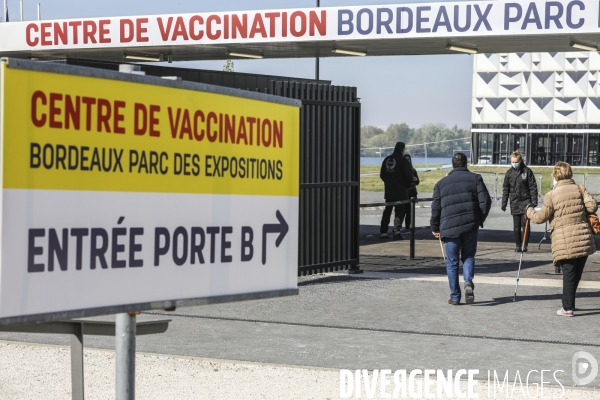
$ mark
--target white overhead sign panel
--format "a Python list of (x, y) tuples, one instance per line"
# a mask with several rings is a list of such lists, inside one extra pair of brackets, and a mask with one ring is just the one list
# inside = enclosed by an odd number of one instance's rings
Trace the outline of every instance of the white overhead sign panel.
[(579, 34), (600, 32), (599, 2), (590, 0), (559, 0), (555, 1), (498, 1), (460, 2), (294, 9), (144, 16), (22, 22), (0, 24), (0, 52), (92, 48), (113, 48), (155, 46), (192, 45), (310, 41), (337, 41), (365, 39), (483, 36), (509, 36), (539, 34)]

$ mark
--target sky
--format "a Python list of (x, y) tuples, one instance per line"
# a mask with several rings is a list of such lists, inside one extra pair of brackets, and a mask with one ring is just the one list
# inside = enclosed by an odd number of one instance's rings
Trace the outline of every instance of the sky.
[[(362, 105), (362, 124), (386, 128), (389, 124), (405, 122), (414, 128), (426, 123), (444, 123), (449, 126), (470, 127), (472, 77), (472, 55), (451, 55), (335, 58), (322, 58), (320, 65), (320, 79), (331, 80), (333, 85), (356, 86)], [(24, 20), (37, 20), (37, 3), (41, 1), (41, 16), (45, 19), (183, 13), (311, 7), (316, 6), (316, 0), (221, 0), (217, 1), (195, 0), (171, 0), (167, 1), (143, 0), (24, 0)], [(251, 60), (235, 61), (235, 72), (281, 75), (304, 78), (315, 78), (315, 59), (280, 59), (276, 60)], [(397, 4), (400, 0), (393, 2), (366, 0), (321, 0), (321, 7), (352, 5)], [(222, 70), (224, 61), (174, 63), (169, 65), (191, 68)], [(19, 17), (19, 0), (8, 0), (10, 20), (16, 21)]]

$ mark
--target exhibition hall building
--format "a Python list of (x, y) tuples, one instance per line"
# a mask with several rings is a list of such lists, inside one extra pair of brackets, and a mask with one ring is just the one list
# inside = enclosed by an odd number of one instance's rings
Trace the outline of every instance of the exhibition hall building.
[(565, 161), (575, 166), (600, 166), (600, 91), (598, 83), (600, 64), (600, 54), (596, 52), (544, 52), (540, 53), (474, 54), (472, 109), (472, 163), (477, 164), (510, 164), (510, 154), (520, 148), (527, 164), (540, 166), (553, 165), (559, 161)]

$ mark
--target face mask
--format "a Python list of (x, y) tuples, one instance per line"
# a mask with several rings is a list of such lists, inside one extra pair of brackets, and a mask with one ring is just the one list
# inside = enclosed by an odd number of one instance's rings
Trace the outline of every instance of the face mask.
[(520, 165), (520, 163), (512, 163), (512, 167), (515, 169), (519, 169)]

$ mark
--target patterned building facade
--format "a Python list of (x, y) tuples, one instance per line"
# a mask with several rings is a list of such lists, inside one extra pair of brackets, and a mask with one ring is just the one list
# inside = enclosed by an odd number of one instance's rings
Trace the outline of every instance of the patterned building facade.
[(473, 162), (480, 164), (505, 164), (510, 162), (510, 152), (520, 148), (529, 165), (553, 165), (558, 161), (566, 161), (574, 165), (600, 166), (600, 87), (598, 83), (600, 67), (600, 53), (596, 52), (480, 54), (474, 55), (472, 112), (473, 152)]

